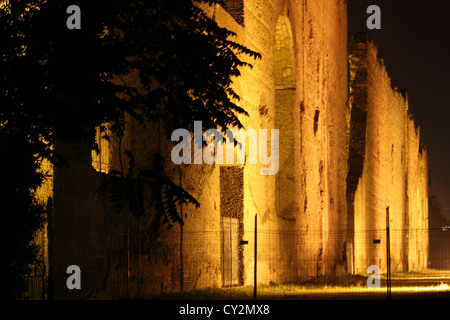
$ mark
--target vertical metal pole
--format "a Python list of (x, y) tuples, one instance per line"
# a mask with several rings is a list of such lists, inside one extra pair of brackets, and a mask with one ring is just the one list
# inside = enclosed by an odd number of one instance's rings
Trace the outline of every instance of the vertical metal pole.
[(257, 298), (257, 214), (255, 214), (255, 219), (254, 238), (254, 300), (258, 299)]
[(230, 277), (230, 284), (232, 287), (233, 283), (233, 245), (232, 226), (232, 219), (230, 215), (229, 220), (229, 238), (230, 252), (229, 257), (230, 257), (229, 261)]
[(391, 268), (390, 249), (390, 232), (389, 228), (390, 224), (389, 217), (389, 207), (387, 207), (386, 210), (386, 254), (387, 274), (387, 299), (391, 299)]
[[(183, 228), (184, 224), (185, 223), (180, 223), (180, 291), (183, 292), (184, 286), (184, 279), (183, 260)], [(178, 166), (180, 185), (181, 188), (182, 186), (182, 172), (180, 166)], [(183, 222), (183, 207), (181, 203), (180, 205), (180, 213), (181, 221)]]
[(183, 292), (184, 273), (183, 268), (183, 225), (180, 225), (180, 291)]
[(140, 257), (141, 253), (140, 246), (141, 246), (140, 233), (140, 215), (138, 218), (138, 255), (137, 274), (138, 281), (137, 286), (137, 296), (139, 300), (140, 298), (140, 285), (141, 281), (140, 276), (140, 265), (141, 261)]
[(129, 214), (128, 201), (126, 201), (126, 215), (127, 223), (126, 221), (127, 232), (126, 236), (127, 242), (127, 269), (126, 288), (126, 300), (130, 299), (129, 298), (129, 289), (130, 269), (130, 229)]

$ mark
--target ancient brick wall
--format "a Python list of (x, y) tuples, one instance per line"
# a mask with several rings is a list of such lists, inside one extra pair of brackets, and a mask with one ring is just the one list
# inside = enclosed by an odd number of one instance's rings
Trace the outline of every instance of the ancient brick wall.
[[(394, 271), (423, 269), (427, 263), (427, 238), (421, 230), (427, 230), (428, 187), (427, 154), (420, 140), (420, 132), (408, 111), (408, 101), (405, 93), (392, 88), (389, 77), (373, 43), (361, 35), (355, 38), (347, 55), (347, 13), (345, 0), (226, 0), (226, 7), (215, 6), (205, 9), (221, 25), (237, 33), (236, 41), (260, 53), (263, 59), (252, 62), (253, 68), (242, 69), (242, 76), (233, 81), (234, 88), (241, 97), (240, 103), (250, 115), (241, 119), (246, 130), (271, 129), (279, 130), (279, 167), (276, 175), (261, 175), (261, 169), (269, 166), (259, 161), (255, 164), (249, 163), (251, 140), (245, 140), (246, 164), (174, 164), (171, 160), (172, 144), (156, 124), (139, 125), (130, 119), (125, 141), (134, 156), (135, 170), (154, 170), (153, 156), (160, 153), (165, 158), (164, 173), (196, 198), (201, 207), (189, 205), (178, 206), (184, 225), (174, 224), (169, 230), (156, 213), (153, 202), (143, 195), (143, 216), (130, 216), (125, 203), (118, 206), (117, 194), (97, 193), (100, 187), (114, 180), (109, 171), (118, 168), (118, 148), (114, 141), (102, 144), (103, 155), (93, 155), (86, 142), (60, 142), (54, 147), (70, 160), (70, 167), (57, 168), (54, 173), (54, 206), (51, 218), (51, 278), (55, 298), (124, 298), (226, 285), (252, 285), (254, 275), (254, 217), (258, 214), (258, 283), (297, 281), (323, 275), (364, 272), (371, 263), (386, 268), (386, 207), (389, 207), (392, 242), (392, 266)], [(74, 264), (82, 269), (82, 291), (68, 290), (65, 284), (67, 267)], [(129, 75), (128, 85), (139, 88), (136, 77)], [(148, 183), (138, 191), (145, 195), (151, 191)], [(347, 83), (350, 62), (350, 89)], [(258, 139), (257, 149), (265, 142)], [(227, 148), (223, 145), (224, 161)]]
[(428, 246), (429, 242), (428, 235), (428, 188), (429, 184), (427, 151), (420, 138), (420, 129), (411, 117), (407, 124), (407, 133), (409, 138), (407, 150), (407, 192), (406, 205), (408, 214), (406, 220), (406, 224), (408, 231), (406, 244), (406, 248), (408, 256), (408, 270), (421, 270), (428, 267)]
[[(250, 115), (241, 119), (246, 130), (279, 129), (279, 168), (276, 175), (262, 175), (260, 170), (268, 165), (249, 163), (249, 140), (246, 144), (246, 164), (173, 164), (170, 158), (172, 143), (153, 125), (142, 126), (132, 123), (127, 138), (127, 147), (134, 153), (136, 169), (153, 170), (152, 156), (160, 152), (165, 158), (165, 173), (200, 202), (200, 208), (184, 205), (179, 208), (184, 224), (167, 229), (148, 202), (144, 216), (132, 217), (110, 197), (95, 192), (101, 185), (113, 179), (97, 164), (103, 157), (94, 157), (85, 143), (59, 143), (56, 147), (71, 160), (71, 166), (55, 170), (53, 225), (55, 232), (52, 241), (54, 294), (58, 298), (120, 298), (217, 286), (253, 283), (254, 257), (254, 216), (258, 214), (258, 281), (262, 283), (295, 281), (322, 275), (338, 275), (347, 272), (364, 272), (371, 263), (385, 268), (385, 249), (386, 206), (390, 213), (393, 270), (414, 270), (426, 267), (427, 253), (418, 249), (426, 247), (426, 238), (416, 230), (427, 228), (427, 154), (420, 142), (419, 131), (409, 114), (406, 94), (392, 88), (389, 77), (373, 43), (362, 36), (352, 43), (350, 55), (350, 103), (348, 97), (346, 0), (264, 0), (227, 1), (225, 8), (217, 6), (206, 9), (219, 24), (235, 32), (237, 41), (262, 54), (262, 59), (253, 62), (253, 69), (242, 69), (242, 76), (234, 81), (234, 87), (242, 99), (240, 103)], [(70, 291), (65, 287), (66, 269), (72, 263), (82, 268), (82, 291)], [(117, 167), (117, 147), (106, 158), (109, 167)]]
[[(389, 206), (389, 221), (391, 244), (391, 266), (393, 271), (406, 271), (412, 268), (425, 268), (423, 253), (414, 254), (410, 251), (416, 244), (423, 248), (427, 247), (426, 241), (423, 237), (423, 233), (417, 233), (420, 240), (407, 234), (409, 232), (416, 234), (417, 228), (423, 231), (424, 222), (427, 218), (426, 200), (427, 194), (426, 151), (419, 148), (420, 138), (409, 113), (406, 93), (393, 88), (382, 59), (377, 56), (377, 47), (365, 34), (357, 34), (350, 45), (349, 59), (350, 63), (350, 102), (351, 112), (349, 146), (348, 207), (348, 215), (349, 229), (354, 231), (348, 234), (350, 238), (349, 245), (353, 251), (351, 268), (353, 272), (364, 272), (369, 265), (377, 265), (386, 270), (387, 210)], [(412, 198), (418, 201), (419, 205), (411, 205)]]
[[(41, 275), (45, 277), (45, 279), (49, 279), (50, 258), (49, 251), (51, 246), (49, 243), (49, 231), (51, 234), (51, 215), (53, 204), (53, 189), (54, 185), (53, 183), (54, 173), (53, 166), (49, 161), (44, 159), (41, 163), (40, 168), (40, 172), (43, 174), (44, 180), (36, 191), (34, 195), (36, 199), (46, 210), (46, 220), (42, 228), (37, 233), (35, 237), (36, 244), (39, 246), (39, 251), (38, 256), (39, 262), (34, 267), (33, 273), (36, 275)], [(47, 289), (47, 298), (49, 293)]]
[[(240, 103), (250, 115), (241, 119), (246, 129), (278, 129), (280, 133), (279, 148), (279, 170), (277, 175), (261, 175), (261, 169), (268, 166), (260, 163), (240, 165), (175, 165), (170, 161), (171, 144), (151, 125), (144, 127), (132, 125), (128, 145), (134, 154), (136, 168), (151, 169), (151, 158), (158, 150), (166, 158), (165, 173), (200, 201), (200, 207), (181, 206), (184, 227), (176, 224), (169, 230), (162, 226), (149, 207), (147, 218), (127, 217), (123, 211), (114, 216), (111, 200), (94, 192), (109, 178), (95, 163), (102, 159), (93, 155), (94, 168), (91, 163), (91, 151), (83, 144), (61, 144), (57, 146), (72, 162), (70, 167), (55, 171), (54, 226), (54, 268), (55, 298), (119, 298), (209, 287), (234, 283), (236, 275), (238, 284), (252, 285), (254, 265), (254, 216), (258, 213), (258, 283), (295, 281), (322, 275), (342, 274), (345, 270), (346, 188), (347, 160), (347, 25), (345, 0), (263, 0), (240, 1), (227, 1), (225, 8), (218, 6), (207, 9), (220, 25), (237, 33), (236, 41), (260, 53), (263, 59), (252, 62), (254, 69), (242, 69), (242, 76), (234, 81), (234, 87), (242, 99)], [(70, 291), (65, 287), (66, 269), (69, 264), (80, 265), (82, 272), (82, 291)], [(224, 229), (224, 216), (238, 219), (237, 239), (249, 242), (233, 248), (233, 235), (226, 241), (224, 230), (233, 232), (233, 221)], [(237, 254), (238, 273), (230, 272), (232, 278), (225, 279), (226, 256)], [(126, 236), (128, 228), (132, 232), (127, 243)], [(236, 198), (234, 207), (229, 201)]]
[(258, 257), (259, 278), (264, 282), (292, 281), (323, 274), (335, 274), (344, 271), (344, 240), (340, 231), (345, 229), (346, 221), (345, 180), (347, 168), (346, 140), (347, 62), (346, 1), (244, 1), (244, 29), (238, 24), (220, 7), (216, 8), (214, 15), (218, 22), (236, 32), (240, 42), (263, 55), (261, 61), (255, 61), (253, 70), (245, 69), (234, 84), (250, 117), (242, 119), (246, 128), (280, 130), (279, 170), (276, 176), (261, 176), (259, 172), (261, 165), (244, 165), (244, 238), (249, 239), (249, 245), (244, 247), (244, 282), (249, 285), (253, 280), (253, 216), (258, 213), (260, 244), (271, 243), (267, 250), (260, 250)]
[[(50, 280), (53, 285), (53, 299), (72, 299), (105, 298), (105, 294), (102, 290), (107, 269), (107, 258), (104, 207), (102, 199), (96, 196), (96, 191), (102, 183), (102, 176), (94, 170), (91, 164), (91, 152), (89, 143), (85, 141), (56, 141), (55, 150), (69, 161), (67, 165), (54, 168), (54, 203), (52, 215), (49, 221), (52, 230), (51, 243), (51, 271)], [(66, 285), (66, 281), (70, 275), (65, 272), (70, 265), (78, 265), (81, 270), (81, 290), (69, 290)]]

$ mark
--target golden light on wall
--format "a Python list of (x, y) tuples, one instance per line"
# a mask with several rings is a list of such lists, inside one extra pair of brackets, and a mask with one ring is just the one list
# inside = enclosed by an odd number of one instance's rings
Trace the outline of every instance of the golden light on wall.
[(131, 151), (131, 138), (130, 134), (131, 122), (131, 117), (127, 113), (125, 116), (125, 126), (122, 138), (118, 137), (111, 129), (111, 124), (105, 123), (100, 126), (96, 127), (95, 136), (96, 148), (93, 149), (91, 153), (92, 161), (92, 166), (96, 171), (108, 174), (113, 171), (120, 172), (126, 172), (128, 168), (127, 163), (128, 160), (124, 153), (128, 150)]

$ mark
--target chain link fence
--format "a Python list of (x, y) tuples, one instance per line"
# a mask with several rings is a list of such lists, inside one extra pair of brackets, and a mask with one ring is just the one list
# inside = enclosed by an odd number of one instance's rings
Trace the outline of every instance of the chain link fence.
[[(219, 231), (193, 231), (180, 230), (163, 232), (153, 245), (142, 256), (146, 249), (142, 248), (140, 259), (130, 259), (128, 278), (130, 288), (136, 288), (129, 294), (130, 298), (178, 297), (221, 298), (239, 298), (250, 299), (257, 298), (280, 299), (389, 298), (417, 296), (421, 298), (438, 294), (450, 294), (450, 232), (445, 229), (409, 230), (390, 230), (388, 236), (385, 230), (372, 230), (353, 233), (341, 232), (323, 232), (288, 230), (258, 230), (256, 242), (254, 231), (239, 233), (237, 224), (222, 225)], [(256, 253), (256, 274), (255, 269), (255, 249)]]
[[(450, 230), (445, 228), (414, 230), (372, 230), (353, 232), (298, 230), (288, 228), (273, 230), (262, 225), (256, 230), (242, 230), (242, 225), (230, 218), (225, 218), (216, 230), (194, 231), (176, 226), (167, 230), (161, 230), (157, 235), (145, 233), (143, 228), (131, 228), (130, 233), (111, 233), (108, 251), (108, 266), (103, 295), (109, 299), (152, 299), (156, 298), (231, 299), (363, 299), (450, 297)], [(41, 273), (36, 272), (27, 279), (29, 287), (23, 299), (45, 299), (45, 280)]]

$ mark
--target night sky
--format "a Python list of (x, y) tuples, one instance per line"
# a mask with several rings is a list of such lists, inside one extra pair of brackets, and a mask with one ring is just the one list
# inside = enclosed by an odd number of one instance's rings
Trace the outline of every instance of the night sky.
[[(368, 31), (378, 48), (380, 57), (384, 59), (385, 64), (393, 85), (408, 92), (410, 111), (416, 122), (421, 128), (421, 137), (428, 150), (430, 177), (430, 195), (435, 196), (442, 206), (444, 214), (450, 217), (450, 53), (450, 1), (438, 0), (419, 1), (393, 0), (348, 0), (348, 28), (349, 36), (358, 31)], [(365, 12), (370, 5), (378, 5), (381, 10), (381, 30), (368, 30), (366, 26), (367, 19), (370, 15)]]

